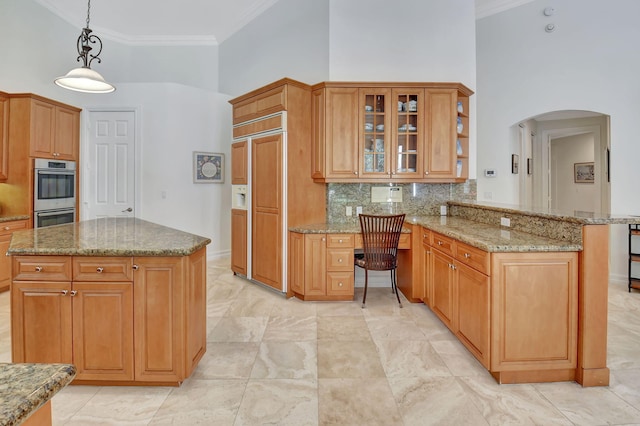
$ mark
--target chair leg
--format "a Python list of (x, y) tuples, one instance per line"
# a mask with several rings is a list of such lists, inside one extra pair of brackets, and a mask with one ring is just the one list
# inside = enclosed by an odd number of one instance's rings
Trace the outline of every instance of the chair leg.
[(403, 307), (399, 297), (399, 295), (397, 287), (396, 274), (396, 270), (394, 269), (391, 270), (392, 280), (392, 288), (395, 292), (399, 305), (400, 309), (401, 308)]
[(368, 286), (368, 269), (365, 268), (365, 279), (364, 292), (362, 304), (362, 308), (365, 308), (365, 304)]

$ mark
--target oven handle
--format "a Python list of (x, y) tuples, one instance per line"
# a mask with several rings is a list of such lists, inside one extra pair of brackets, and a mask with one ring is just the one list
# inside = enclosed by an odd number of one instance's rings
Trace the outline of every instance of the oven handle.
[(75, 209), (62, 209), (64, 210), (46, 211), (41, 211), (43, 212), (36, 211), (34, 212), (36, 216), (40, 217), (44, 217), (57, 215), (69, 213), (74, 213)]
[(51, 170), (38, 169), (36, 172), (38, 174), (48, 174), (61, 175), (74, 176), (76, 172), (71, 171)]

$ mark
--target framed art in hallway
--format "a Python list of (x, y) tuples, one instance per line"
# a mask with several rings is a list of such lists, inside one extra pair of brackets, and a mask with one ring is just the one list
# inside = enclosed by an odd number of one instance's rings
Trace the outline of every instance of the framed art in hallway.
[(587, 162), (583, 163), (574, 163), (574, 183), (594, 183), (594, 162)]
[(193, 161), (194, 183), (224, 183), (224, 154), (207, 152), (201, 152), (193, 151)]

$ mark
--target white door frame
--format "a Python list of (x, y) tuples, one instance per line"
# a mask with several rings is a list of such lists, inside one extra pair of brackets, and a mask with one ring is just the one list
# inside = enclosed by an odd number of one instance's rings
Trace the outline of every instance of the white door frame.
[(134, 188), (135, 194), (134, 205), (134, 209), (136, 217), (140, 217), (143, 213), (141, 208), (140, 197), (142, 185), (141, 184), (141, 140), (141, 115), (138, 107), (89, 107), (81, 111), (81, 123), (84, 123), (81, 132), (81, 137), (80, 162), (78, 166), (80, 179), (80, 205), (80, 216), (81, 220), (85, 220), (87, 213), (87, 204), (89, 187), (87, 186), (88, 180), (82, 178), (88, 172), (87, 168), (89, 163), (88, 152), (90, 152), (90, 113), (95, 112), (132, 112), (134, 115), (135, 122), (134, 136), (135, 134), (134, 161)]

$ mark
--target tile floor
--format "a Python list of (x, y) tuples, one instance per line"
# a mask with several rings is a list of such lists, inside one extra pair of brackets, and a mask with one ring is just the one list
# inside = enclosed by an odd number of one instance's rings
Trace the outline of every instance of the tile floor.
[[(610, 285), (608, 363), (611, 370), (610, 387), (584, 388), (575, 383), (498, 385), (492, 378), (426, 307), (406, 302), (400, 310), (388, 288), (370, 289), (367, 308), (363, 310), (358, 302), (316, 303), (284, 298), (266, 289), (233, 276), (229, 269), (227, 259), (208, 263), (208, 351), (192, 376), (179, 387), (109, 387), (69, 386), (53, 398), (54, 425), (419, 425), (640, 425), (640, 293), (627, 293), (625, 285)], [(10, 362), (9, 301), (8, 292), (0, 295), (0, 362)]]

